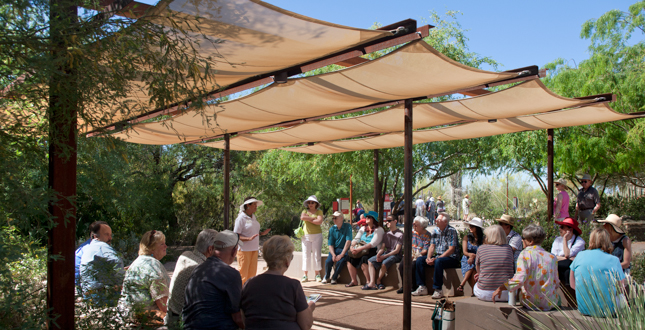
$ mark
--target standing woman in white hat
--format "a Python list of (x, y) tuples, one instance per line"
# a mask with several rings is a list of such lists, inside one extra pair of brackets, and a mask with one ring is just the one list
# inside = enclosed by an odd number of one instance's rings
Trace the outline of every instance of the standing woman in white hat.
[(319, 210), (320, 204), (314, 194), (302, 203), (306, 209), (301, 213), (301, 219), (304, 223), (304, 235), (301, 240), (302, 248), (302, 269), (304, 274), (300, 282), (306, 282), (308, 279), (308, 271), (309, 261), (313, 252), (315, 276), (317, 283), (322, 281), (320, 274), (321, 268), (322, 232), (321, 225), (323, 221), (323, 214), (322, 210)]
[(255, 213), (258, 207), (263, 205), (262, 201), (258, 200), (254, 197), (247, 197), (240, 207), (240, 211), (235, 221), (234, 232), (239, 235), (239, 240), (245, 243), (239, 247), (237, 254), (237, 258), (239, 270), (242, 280), (242, 285), (249, 279), (257, 274), (257, 265), (259, 245), (259, 236), (265, 236), (271, 229), (269, 228), (260, 233), (260, 225), (256, 218)]
[(610, 214), (605, 220), (599, 220), (596, 222), (602, 223), (605, 230), (609, 233), (611, 241), (613, 245), (613, 250), (611, 254), (617, 257), (620, 261), (622, 267), (625, 274), (629, 276), (632, 255), (631, 240), (626, 235), (625, 231), (622, 226), (622, 218), (614, 214)]

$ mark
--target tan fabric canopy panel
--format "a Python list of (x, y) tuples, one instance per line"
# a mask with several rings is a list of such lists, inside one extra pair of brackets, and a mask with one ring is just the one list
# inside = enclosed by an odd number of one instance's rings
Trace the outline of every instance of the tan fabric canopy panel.
[[(413, 144), (443, 141), (469, 139), (525, 131), (585, 125), (636, 118), (632, 115), (617, 113), (605, 103), (540, 114), (498, 120), (492, 123), (482, 121), (443, 128), (413, 131)], [(363, 150), (380, 149), (404, 146), (404, 132), (396, 132), (375, 137), (340, 141), (326, 142), (308, 146), (289, 148), (282, 148), (287, 151), (314, 154), (327, 154)], [(414, 107), (413, 122), (416, 115), (416, 107)]]
[[(388, 31), (383, 31), (352, 28), (314, 19), (291, 12), (257, 0), (165, 0), (149, 10), (148, 15), (142, 18), (162, 26), (183, 28), (187, 38), (201, 58), (210, 58), (216, 72), (211, 76), (212, 80), (201, 86), (208, 91), (214, 91), (218, 89), (254, 76), (293, 67), (367, 42), (393, 35)], [(113, 112), (107, 121), (98, 125), (109, 125), (153, 110), (148, 89), (142, 80), (132, 81), (132, 88), (128, 96), (118, 101), (135, 110), (125, 115), (101, 104), (95, 111), (98, 117), (105, 112)], [(185, 101), (187, 95), (178, 94), (173, 96), (172, 103)], [(80, 128), (83, 132), (95, 129), (80, 121)]]
[[(536, 79), (512, 87), (504, 90), (476, 97), (444, 102), (415, 104), (413, 128), (418, 129), (444, 125), (461, 121), (472, 121), (508, 118), (580, 106), (594, 100), (583, 100), (560, 97), (547, 89), (542, 82)], [(308, 122), (286, 129), (268, 132), (244, 134), (238, 135), (230, 139), (230, 149), (235, 150), (264, 150), (311, 142), (338, 140), (373, 133), (386, 133), (404, 130), (404, 109), (402, 104), (386, 110), (362, 116), (335, 120), (323, 120)], [(208, 146), (224, 149), (224, 140), (202, 144)]]
[(219, 134), (246, 131), (287, 121), (330, 114), (382, 102), (449, 93), (453, 91), (515, 77), (517, 73), (499, 73), (475, 69), (451, 60), (434, 49), (421, 39), (410, 43), (387, 55), (372, 61), (346, 69), (326, 74), (290, 80), (287, 84), (274, 84), (258, 92), (239, 99), (207, 107), (203, 113), (188, 112), (165, 121), (138, 125), (126, 131), (113, 135), (128, 142), (152, 144), (166, 144), (205, 139)]

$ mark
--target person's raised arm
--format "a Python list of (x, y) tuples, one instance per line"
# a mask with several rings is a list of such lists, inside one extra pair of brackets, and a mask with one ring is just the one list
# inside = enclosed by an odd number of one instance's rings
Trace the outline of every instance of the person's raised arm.
[(315, 309), (315, 302), (312, 301), (308, 303), (309, 307), (302, 311), (297, 313), (297, 322), (301, 330), (308, 330), (312, 328), (313, 324), (313, 312)]
[(572, 238), (573, 234), (573, 232), (571, 231), (569, 231), (563, 235), (562, 238), (562, 248), (564, 259), (569, 259), (570, 255), (571, 257), (571, 252), (568, 245), (569, 240)]

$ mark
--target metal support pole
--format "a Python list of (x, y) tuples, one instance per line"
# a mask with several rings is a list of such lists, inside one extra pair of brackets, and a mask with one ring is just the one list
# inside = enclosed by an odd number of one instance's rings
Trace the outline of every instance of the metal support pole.
[(383, 224), (382, 214), (382, 210), (379, 206), (380, 198), (380, 188), (378, 172), (379, 170), (379, 149), (373, 150), (374, 154), (374, 211), (376, 211), (379, 217), (381, 224)]
[(553, 208), (554, 194), (553, 187), (554, 189), (553, 174), (554, 162), (553, 137), (554, 133), (553, 129), (547, 129), (547, 136), (548, 134), (547, 143), (547, 161), (548, 193), (548, 201), (547, 205), (548, 209), (548, 220), (551, 221), (553, 220), (553, 215), (554, 211)]
[(230, 209), (230, 134), (225, 134), (224, 138), (225, 142), (224, 159), (224, 208), (223, 212), (224, 218), (224, 229), (229, 229)]
[[(78, 88), (75, 71), (68, 60), (68, 47), (73, 47), (73, 41), (61, 31), (65, 29), (70, 34), (70, 26), (77, 23), (77, 8), (74, 2), (67, 0), (52, 0), (50, 8), (51, 57), (58, 60), (50, 79), (49, 96), (49, 134), (48, 138), (49, 150), (49, 186), (55, 194), (55, 200), (49, 202), (49, 211), (52, 217), (53, 226), (48, 233), (47, 286), (47, 302), (48, 314), (52, 321), (47, 322), (47, 329), (74, 329), (75, 288), (74, 281), (76, 218), (77, 150), (77, 138)], [(54, 256), (63, 257), (57, 259), (51, 258)]]
[(352, 205), (353, 199), (353, 191), (352, 180), (352, 176), (350, 173), (349, 182), (349, 208), (350, 224), (352, 224), (353, 218), (353, 212), (352, 214), (353, 207), (353, 203)]
[(411, 302), (412, 274), (411, 270), (412, 266), (412, 208), (412, 148), (412, 131), (413, 115), (412, 100), (405, 100), (404, 129), (404, 213), (404, 259), (403, 286), (404, 302), (403, 325), (403, 329), (407, 330), (411, 329)]

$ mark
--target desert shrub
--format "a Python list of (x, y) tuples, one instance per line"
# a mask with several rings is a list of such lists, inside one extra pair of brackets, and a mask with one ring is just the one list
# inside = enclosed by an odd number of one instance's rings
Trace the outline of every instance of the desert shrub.
[(633, 278), (635, 283), (643, 284), (645, 281), (645, 253), (641, 253), (633, 256), (631, 264), (630, 274)]

